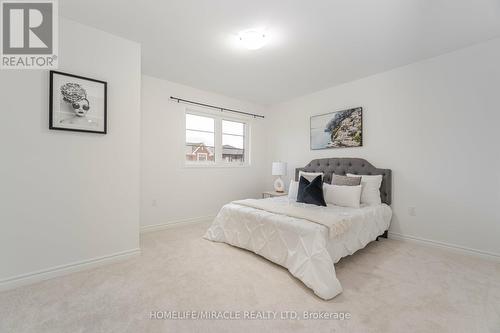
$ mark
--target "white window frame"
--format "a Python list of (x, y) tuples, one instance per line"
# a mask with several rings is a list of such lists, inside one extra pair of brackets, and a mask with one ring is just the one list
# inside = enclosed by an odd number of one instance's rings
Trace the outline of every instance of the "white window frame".
[[(186, 114), (190, 114), (200, 116), (214, 118), (214, 134), (215, 136), (214, 141), (215, 151), (214, 162), (206, 161), (208, 162), (192, 161), (186, 160), (185, 149), (183, 149), (184, 154), (183, 157), (185, 167), (195, 168), (198, 167), (202, 168), (219, 167), (238, 168), (251, 166), (251, 149), (250, 144), (252, 119), (245, 117), (239, 117), (228, 113), (189, 106), (185, 108), (183, 130), (184, 128), (184, 148), (186, 144)], [(244, 162), (227, 162), (222, 159), (222, 120), (244, 123)]]

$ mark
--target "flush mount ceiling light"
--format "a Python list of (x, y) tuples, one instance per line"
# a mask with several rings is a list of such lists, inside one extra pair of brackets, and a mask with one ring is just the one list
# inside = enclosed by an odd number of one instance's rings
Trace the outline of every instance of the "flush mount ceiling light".
[(266, 38), (266, 34), (261, 30), (251, 29), (240, 32), (238, 35), (239, 40), (242, 45), (246, 48), (250, 50), (256, 50), (261, 48), (265, 45), (267, 41)]

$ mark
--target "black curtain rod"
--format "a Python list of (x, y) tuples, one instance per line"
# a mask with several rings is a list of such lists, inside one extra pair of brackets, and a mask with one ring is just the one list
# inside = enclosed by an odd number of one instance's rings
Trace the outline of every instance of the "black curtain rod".
[(170, 99), (178, 102), (178, 103), (182, 102), (205, 107), (216, 109), (221, 111), (222, 112), (229, 112), (251, 116), (255, 118), (265, 118), (264, 116), (256, 114), (249, 113), (241, 111), (234, 110), (207, 104), (191, 101), (171, 96)]

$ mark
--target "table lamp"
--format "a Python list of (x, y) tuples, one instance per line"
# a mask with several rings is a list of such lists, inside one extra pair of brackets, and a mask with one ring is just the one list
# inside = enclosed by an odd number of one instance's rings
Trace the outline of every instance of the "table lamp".
[(278, 176), (274, 183), (274, 190), (281, 193), (284, 192), (284, 183), (280, 176), (282, 176), (286, 175), (287, 168), (287, 164), (284, 162), (273, 162), (272, 165), (272, 175), (274, 176)]

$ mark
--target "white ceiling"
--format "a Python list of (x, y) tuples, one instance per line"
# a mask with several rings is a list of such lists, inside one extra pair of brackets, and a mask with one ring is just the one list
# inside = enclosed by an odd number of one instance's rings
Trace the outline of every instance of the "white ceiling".
[[(272, 104), (332, 86), (454, 50), (472, 44), (500, 36), (500, 0), (274, 0), (136, 0), (60, 0), (60, 11), (63, 16), (142, 43), (142, 73), (265, 105)], [(237, 48), (231, 35), (245, 29), (266, 26), (270, 40), (264, 48), (254, 51)]]

